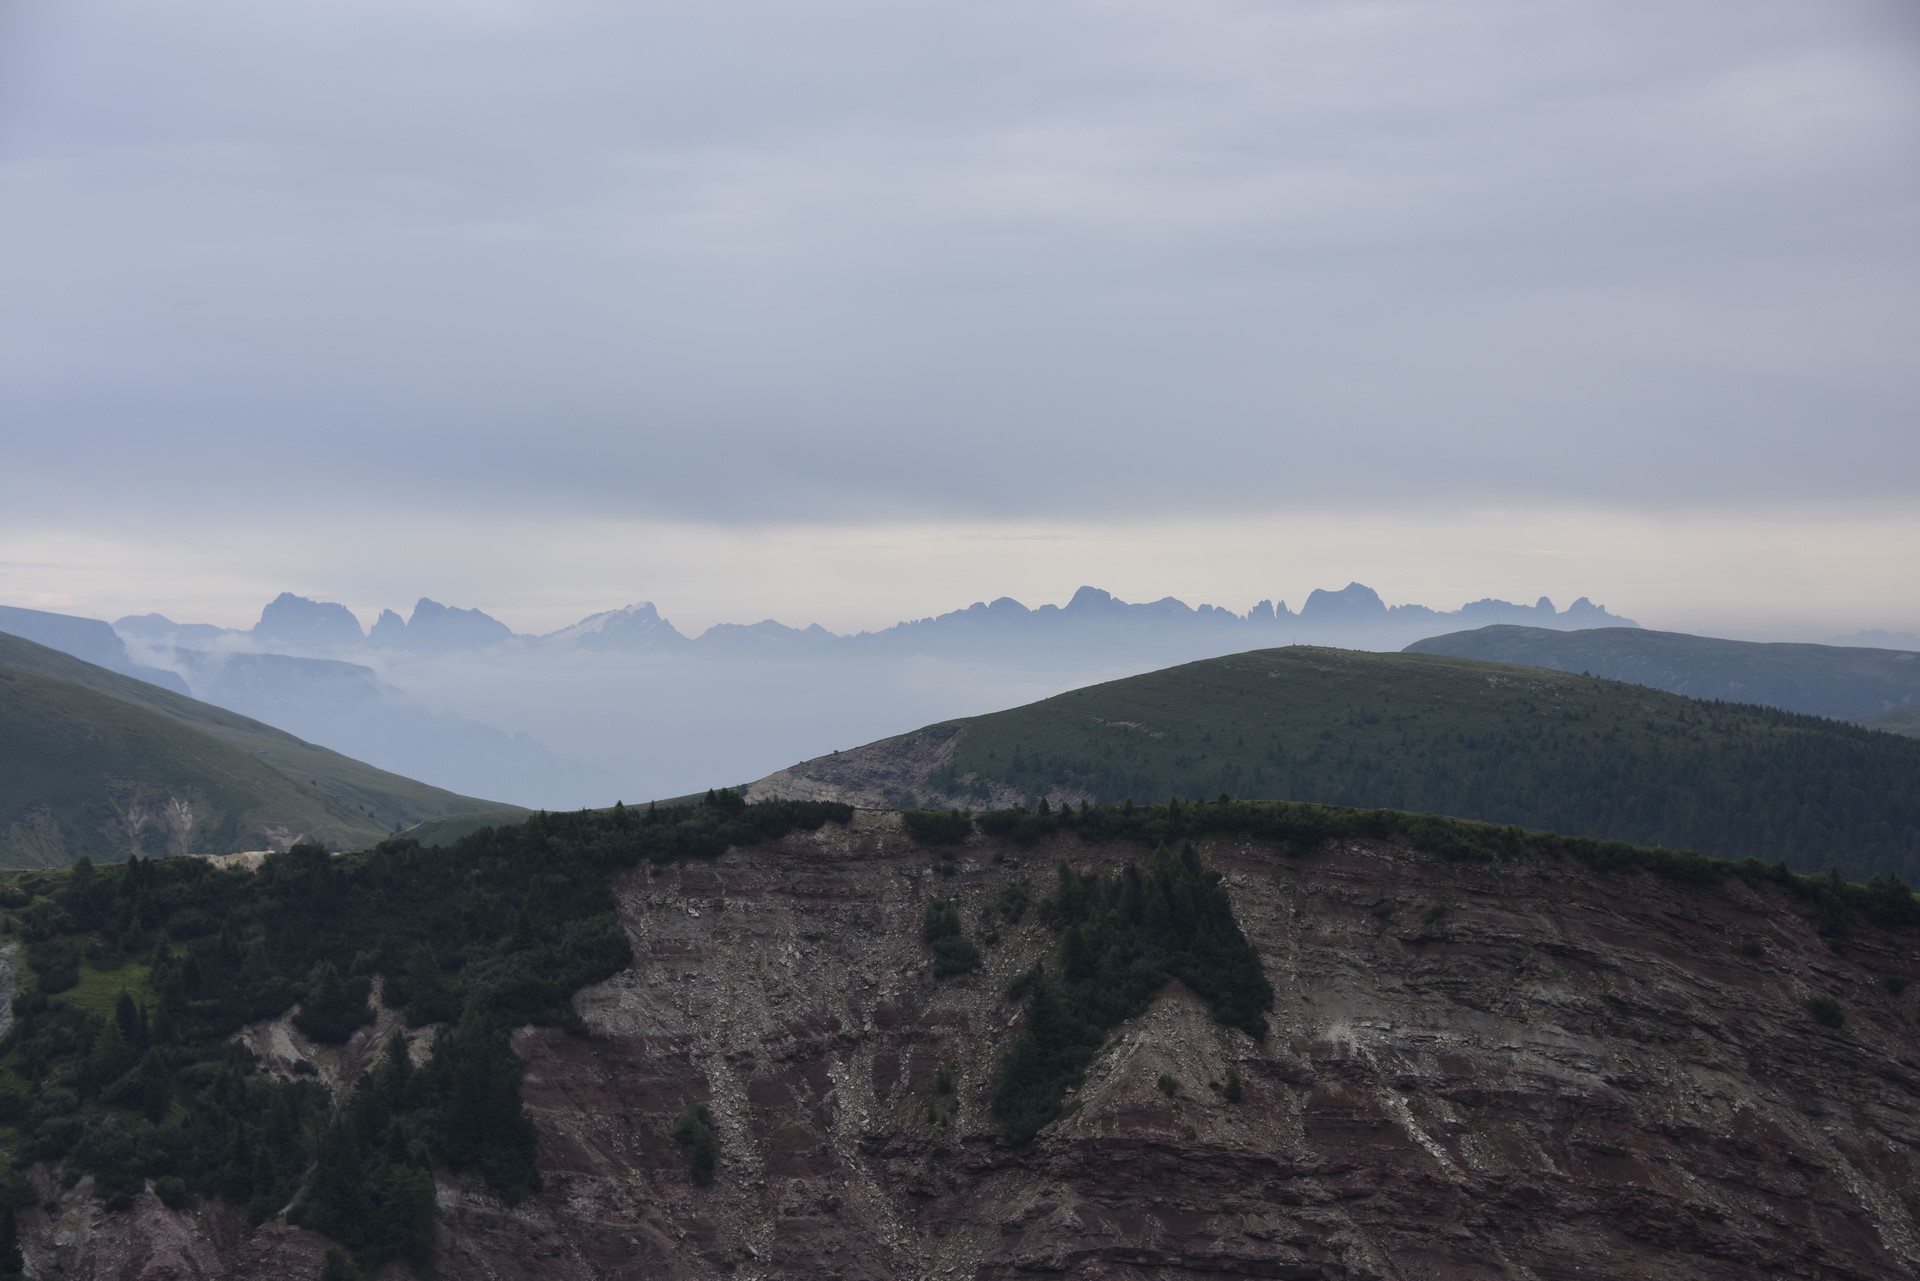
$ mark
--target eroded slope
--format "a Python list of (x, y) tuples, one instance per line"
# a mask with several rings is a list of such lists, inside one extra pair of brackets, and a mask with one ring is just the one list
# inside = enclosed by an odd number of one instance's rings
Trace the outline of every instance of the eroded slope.
[[(971, 931), (988, 899), (1015, 878), (1047, 893), (1055, 859), (1108, 867), (1144, 852), (1058, 836), (1027, 852), (974, 835), (942, 876), (940, 853), (911, 845), (893, 814), (860, 814), (854, 822), (696, 863), (626, 873), (617, 890), (634, 964), (575, 998), (592, 1036), (529, 1029), (518, 1034), (546, 1189), (511, 1211), (465, 1180), (441, 1181), (439, 1270), (455, 1277), (1273, 1277), (1903, 1277), (1920, 1266), (1920, 1050), (1913, 992), (1888, 990), (1920, 972), (1913, 939), (1859, 923), (1839, 953), (1816, 935), (1807, 907), (1772, 889), (1679, 887), (1643, 874), (1596, 874), (1570, 862), (1452, 865), (1389, 843), (1349, 839), (1302, 859), (1240, 841), (1203, 842), (1279, 995), (1265, 1042), (1220, 1027), (1178, 986), (1109, 1041), (1067, 1116), (1021, 1152), (994, 1137), (986, 1094), (1021, 1013), (1003, 988), (1052, 944), (1036, 913), (1000, 930), (981, 973), (934, 983), (917, 928), (929, 896), (955, 894)], [(173, 1215), (147, 1195), (131, 1217), (92, 1219), (90, 1251), (61, 1250), (55, 1230), (80, 1210), (83, 1189), (23, 1218), (37, 1260), (64, 1262), (69, 1276), (299, 1275), (318, 1266), (321, 1240), (277, 1225), (250, 1232), (215, 1210)], [(667, 1127), (681, 1108), (705, 1101), (721, 1146), (716, 1185), (696, 1189)], [(141, 1256), (120, 1224), (138, 1224), (157, 1241), (189, 1238), (193, 1251)], [(1822, 1027), (1802, 1004), (1816, 994), (1839, 1002), (1845, 1026)], [(1238, 1104), (1211, 1089), (1232, 1067), (1245, 1085)]]

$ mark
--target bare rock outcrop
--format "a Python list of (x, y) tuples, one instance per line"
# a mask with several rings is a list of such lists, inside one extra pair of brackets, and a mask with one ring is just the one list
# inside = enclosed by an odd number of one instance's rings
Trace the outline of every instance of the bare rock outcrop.
[[(1920, 990), (1915, 938), (1861, 926), (1838, 952), (1816, 934), (1805, 906), (1772, 889), (1678, 887), (1643, 874), (1597, 874), (1570, 862), (1451, 864), (1386, 842), (1346, 841), (1299, 860), (1238, 840), (1204, 844), (1279, 995), (1265, 1041), (1214, 1025), (1200, 999), (1176, 984), (1109, 1040), (1063, 1117), (1023, 1151), (998, 1139), (987, 1115), (990, 1082), (1021, 1018), (1004, 988), (1051, 943), (1032, 913), (987, 948), (982, 972), (935, 983), (917, 928), (929, 896), (955, 895), (970, 930), (990, 895), (1017, 877), (1044, 895), (1057, 859), (1109, 867), (1141, 852), (1060, 838), (1027, 852), (972, 836), (952, 864), (909, 842), (894, 814), (861, 813), (854, 824), (627, 877), (617, 887), (635, 962), (575, 999), (591, 1035), (523, 1029), (524, 1096), (540, 1133), (541, 1194), (508, 1209), (467, 1178), (441, 1178), (439, 1274), (508, 1279), (663, 1278), (1396, 1278), (1897, 1278), (1920, 1274)], [(134, 1213), (90, 1218), (93, 1259), (68, 1277), (304, 1276), (318, 1240), (272, 1224), (250, 1231), (207, 1209), (175, 1217), (203, 1248), (195, 1263), (155, 1271), (135, 1257), (169, 1211), (144, 1197)], [(715, 1186), (695, 1188), (668, 1125), (693, 1102), (708, 1105), (722, 1156)], [(1821, 1026), (1803, 1004), (1817, 994), (1841, 1003), (1844, 1027)], [(37, 1249), (60, 1209), (22, 1216)], [(1232, 1068), (1244, 1085), (1237, 1103), (1217, 1087)]]
[[(932, 808), (988, 809), (1020, 806), (1033, 799), (1001, 780), (979, 779), (971, 772), (954, 778), (945, 770), (967, 732), (963, 725), (945, 723), (795, 764), (748, 785), (746, 795), (751, 802), (772, 799), (833, 801), (867, 808), (886, 809), (905, 805)], [(1046, 795), (1052, 804), (1095, 803), (1098, 798), (1083, 789), (1055, 785)]]

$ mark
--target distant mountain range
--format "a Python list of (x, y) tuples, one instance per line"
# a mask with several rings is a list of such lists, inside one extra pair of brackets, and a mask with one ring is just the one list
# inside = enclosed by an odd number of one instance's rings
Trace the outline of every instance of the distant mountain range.
[(742, 779), (827, 746), (867, 740), (902, 723), (975, 712), (1124, 674), (1296, 640), (1369, 649), (1393, 649), (1437, 631), (1501, 619), (1562, 628), (1627, 623), (1583, 598), (1563, 611), (1544, 599), (1528, 606), (1486, 599), (1449, 611), (1388, 603), (1358, 583), (1311, 593), (1298, 610), (1264, 600), (1244, 613), (1170, 598), (1135, 604), (1086, 586), (1064, 604), (1030, 607), (1006, 597), (852, 636), (779, 622), (723, 623), (689, 637), (646, 601), (596, 613), (545, 635), (519, 634), (490, 614), (421, 597), (407, 614), (383, 609), (369, 629), (343, 604), (283, 592), (267, 604), (252, 628), (229, 629), (152, 614), (122, 617), (114, 624), (16, 610), (38, 639), (118, 670), (270, 723), (315, 743), (454, 791), (561, 810), (681, 791), (733, 773)]
[(1298, 611), (1265, 599), (1243, 614), (1206, 603), (1194, 608), (1171, 596), (1147, 603), (1128, 603), (1097, 587), (1081, 587), (1065, 605), (1031, 608), (1008, 596), (872, 632), (839, 635), (816, 624), (799, 629), (770, 619), (752, 624), (723, 623), (692, 637), (677, 630), (650, 601), (605, 611), (543, 636), (516, 634), (504, 623), (477, 609), (451, 608), (423, 596), (408, 619), (385, 609), (368, 632), (344, 605), (283, 593), (265, 607), (258, 624), (244, 632), (177, 623), (159, 613), (121, 618), (113, 626), (128, 639), (147, 646), (206, 648), (229, 641), (268, 650), (328, 653), (366, 649), (452, 654), (503, 647), (645, 653), (682, 652), (720, 657), (871, 656), (917, 654), (987, 660), (1084, 662), (1090, 657), (1183, 657), (1228, 652), (1299, 639), (1371, 649), (1396, 648), (1442, 628), (1513, 622), (1558, 629), (1637, 626), (1582, 597), (1562, 612), (1545, 596), (1529, 606), (1488, 598), (1446, 612), (1415, 604), (1388, 606), (1372, 588), (1354, 582), (1337, 591), (1315, 589)]
[(227, 629), (148, 613), (107, 623), (29, 610), (0, 609), (0, 628), (283, 728), (311, 741), (451, 790), (558, 809), (682, 791), (737, 769), (749, 778), (783, 761), (876, 736), (901, 723), (964, 715), (1125, 675), (1291, 643), (1377, 651), (1416, 649), (1604, 675), (1679, 693), (1874, 722), (1877, 729), (1916, 732), (1912, 655), (1860, 646), (1766, 646), (1648, 631), (1583, 597), (1562, 610), (1543, 597), (1530, 605), (1485, 598), (1451, 610), (1385, 602), (1370, 586), (1315, 590), (1297, 607), (1264, 600), (1243, 612), (1171, 598), (1131, 603), (1091, 585), (1063, 603), (1031, 606), (1005, 597), (855, 635), (776, 622), (721, 623), (689, 636), (646, 601), (599, 612), (544, 635), (521, 634), (485, 611), (419, 598), (407, 615), (383, 609), (368, 629), (346, 606), (283, 591), (248, 629)]
[[(1694, 698), (1758, 704), (1825, 717), (1862, 721), (1920, 709), (1920, 653), (1890, 649), (1791, 643), (1757, 643), (1639, 629), (1603, 628), (1574, 632), (1502, 625), (1426, 638), (1407, 647), (1407, 652), (1444, 655), (1587, 674), (1638, 684)], [(1883, 727), (1899, 732), (1909, 719), (1894, 718)]]
[(283, 592), (264, 608), (260, 619), (250, 630), (226, 629), (204, 624), (181, 624), (160, 613), (123, 617), (112, 624), (115, 631), (132, 642), (153, 647), (202, 649), (244, 641), (269, 652), (354, 650), (365, 648), (447, 653), (487, 648), (517, 639), (506, 625), (478, 610), (450, 608), (423, 596), (415, 605), (411, 619), (403, 619), (393, 610), (382, 610), (370, 631), (363, 629), (357, 617), (343, 605)]
[(339, 848), (358, 848), (426, 819), (499, 806), (425, 785), (319, 747), (272, 727), (12, 635), (0, 634), (0, 866), (59, 866), (83, 855), (100, 859), (282, 848), (304, 836)]

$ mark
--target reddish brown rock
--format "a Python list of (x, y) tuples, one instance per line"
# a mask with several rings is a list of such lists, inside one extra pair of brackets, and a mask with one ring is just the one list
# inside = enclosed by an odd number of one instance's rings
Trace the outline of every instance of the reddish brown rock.
[[(934, 984), (917, 928), (928, 895), (957, 893), (970, 929), (988, 895), (1016, 876), (1044, 895), (1055, 859), (1110, 865), (1139, 852), (1060, 841), (1026, 853), (972, 838), (949, 879), (881, 813), (856, 822), (700, 864), (628, 875), (618, 888), (636, 962), (576, 999), (593, 1036), (524, 1029), (525, 1097), (541, 1133), (542, 1194), (510, 1210), (465, 1178), (441, 1180), (440, 1274), (457, 1278), (993, 1278), (1074, 1277), (1469, 1278), (1902, 1278), (1920, 1274), (1920, 988), (1891, 996), (1880, 976), (1920, 977), (1916, 938), (1860, 927), (1841, 953), (1816, 936), (1805, 908), (1772, 889), (1680, 887), (1645, 875), (1597, 875), (1574, 864), (1454, 865), (1386, 844), (1350, 841), (1302, 861), (1234, 841), (1206, 845), (1279, 994), (1266, 1042), (1214, 1026), (1198, 998), (1175, 985), (1108, 1043), (1066, 1117), (1023, 1152), (997, 1140), (986, 1115), (988, 1086), (1020, 1012), (1001, 992), (1049, 943), (1034, 919), (1002, 932), (981, 974)], [(280, 1225), (250, 1232), (225, 1209), (173, 1216), (150, 1197), (118, 1217), (88, 1208), (84, 1185), (25, 1219), (31, 1252), (77, 1278), (314, 1276), (324, 1242)], [(691, 1101), (709, 1104), (723, 1157), (716, 1186), (694, 1189), (667, 1125)], [(1801, 1002), (1830, 994), (1846, 1009), (1844, 1029), (1820, 1027)], [(85, 1211), (85, 1244), (56, 1246), (58, 1225)], [(1232, 1064), (1245, 1084), (1238, 1105), (1212, 1089)], [(954, 1094), (934, 1090), (939, 1065), (952, 1068)]]

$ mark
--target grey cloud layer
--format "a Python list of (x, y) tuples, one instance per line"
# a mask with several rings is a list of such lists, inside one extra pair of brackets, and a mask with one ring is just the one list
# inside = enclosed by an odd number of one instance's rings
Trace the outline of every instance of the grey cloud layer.
[(1259, 4), (1009, 3), (610, 4), (399, 0), (298, 5), (39, 1), (12, 17), (0, 103), (0, 397), (23, 501), (57, 511), (80, 495), (131, 511), (295, 486), (347, 503), (503, 501), (623, 514), (860, 519), (915, 514), (1181, 512), (1447, 494), (1474, 501), (1554, 496), (1640, 506), (1901, 495), (1920, 456), (1909, 348), (1920, 327), (1920, 23), (1894, 0)]

